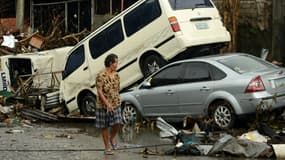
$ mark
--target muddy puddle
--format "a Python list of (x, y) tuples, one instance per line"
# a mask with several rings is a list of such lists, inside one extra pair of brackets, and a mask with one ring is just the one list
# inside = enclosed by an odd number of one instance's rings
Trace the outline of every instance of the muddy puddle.
[[(159, 137), (159, 134), (160, 130), (154, 126), (153, 125), (145, 126), (140, 126), (130, 125), (126, 126), (126, 125), (122, 126), (119, 133), (117, 137), (117, 141), (122, 144), (126, 147), (130, 147), (134, 146), (135, 147), (151, 145), (170, 144), (174, 143), (172, 139), (164, 138), (163, 139)], [(67, 128), (76, 128), (80, 130), (80, 132), (81, 132), (90, 136), (98, 138), (101, 138), (101, 133), (99, 129), (95, 128), (94, 123), (82, 123), (76, 122), (78, 123), (55, 123), (45, 124), (45, 126), (49, 127), (66, 129)]]
[[(238, 160), (245, 158), (222, 157), (192, 156), (181, 156), (163, 155), (164, 151), (175, 148), (175, 145), (171, 139), (161, 138), (159, 137), (160, 130), (152, 124), (123, 126), (117, 137), (117, 141), (119, 144), (119, 149), (112, 157), (105, 157), (103, 150), (104, 146), (102, 140), (100, 130), (94, 127), (94, 123), (82, 123), (77, 122), (75, 123), (46, 123), (36, 124), (31, 128), (18, 128), (24, 131), (20, 133), (7, 133), (8, 128), (0, 128), (0, 159), (21, 160), (36, 160), (40, 159), (45, 160), (59, 159), (80, 160), (116, 160), (137, 159), (160, 160), (187, 160), (191, 159), (200, 160), (225, 160), (229, 159)], [(143, 153), (144, 149), (148, 149), (148, 154)], [(17, 128), (12, 128), (16, 130)]]

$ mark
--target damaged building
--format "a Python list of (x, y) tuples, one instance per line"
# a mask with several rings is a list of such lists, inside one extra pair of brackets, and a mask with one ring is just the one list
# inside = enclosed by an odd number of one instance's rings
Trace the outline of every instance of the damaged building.
[[(50, 28), (49, 28), (55, 20), (59, 19), (61, 26), (65, 33), (78, 33), (84, 29), (93, 30), (104, 23), (118, 13), (132, 4), (138, 0), (109, 0), (105, 1), (99, 0), (45, 0), (25, 0), (7, 1), (3, 0), (5, 1), (1, 1), (1, 10), (0, 12), (1, 24), (5, 24), (7, 28), (13, 26), (11, 31), (16, 31), (14, 26), (21, 31), (25, 31), (30, 30), (31, 32), (38, 31), (43, 35), (48, 33)], [(6, 23), (8, 19), (13, 22)]]
[[(74, 45), (91, 32), (106, 22), (114, 16), (138, 0), (110, 0), (106, 1), (96, 0), (49, 0), (51, 1), (43, 0), (33, 0), (23, 1), (25, 0), (7, 1), (0, 1), (1, 5), (0, 16), (0, 44), (4, 41), (3, 35), (13, 35), (16, 40), (18, 41), (15, 47), (4, 48), (0, 47), (0, 55), (4, 55), (33, 52), (33, 51), (30, 47), (34, 47), (39, 50), (46, 50)], [(32, 37), (32, 44), (28, 44), (31, 42)]]

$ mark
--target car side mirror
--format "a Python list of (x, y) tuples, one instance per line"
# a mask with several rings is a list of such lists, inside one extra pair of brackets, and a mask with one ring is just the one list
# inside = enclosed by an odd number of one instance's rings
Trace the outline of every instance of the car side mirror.
[(151, 83), (147, 81), (145, 81), (142, 83), (142, 87), (145, 88), (151, 88)]

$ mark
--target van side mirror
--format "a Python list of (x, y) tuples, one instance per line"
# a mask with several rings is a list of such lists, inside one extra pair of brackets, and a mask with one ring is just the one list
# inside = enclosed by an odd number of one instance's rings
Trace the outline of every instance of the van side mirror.
[(66, 78), (66, 74), (64, 70), (62, 71), (61, 72), (62, 76), (62, 80), (64, 80)]

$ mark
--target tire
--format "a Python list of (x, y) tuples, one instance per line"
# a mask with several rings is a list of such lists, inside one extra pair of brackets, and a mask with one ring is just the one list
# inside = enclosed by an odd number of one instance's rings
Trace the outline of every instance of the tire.
[(82, 115), (89, 116), (94, 116), (95, 114), (96, 104), (96, 100), (95, 96), (94, 96), (91, 94), (85, 94), (87, 95), (83, 96), (80, 102), (80, 111)]
[(219, 128), (224, 129), (229, 129), (233, 127), (236, 119), (236, 116), (232, 109), (232, 107), (228, 102), (224, 101), (219, 101), (221, 102), (217, 102), (213, 105), (214, 107), (214, 109), (212, 113), (212, 118), (213, 118), (215, 123)]
[(134, 106), (130, 104), (124, 104), (122, 107), (122, 117), (125, 124), (130, 124), (141, 121), (141, 117), (140, 114)]
[(276, 109), (272, 111), (273, 112), (269, 114), (271, 115), (270, 118), (268, 120), (274, 121), (274, 120), (282, 118), (282, 115), (285, 111), (285, 109), (283, 108), (279, 109)]
[(147, 56), (147, 57), (143, 59), (142, 66), (142, 72), (145, 78), (162, 67), (168, 63), (164, 60), (164, 59), (157, 55), (151, 55)]

